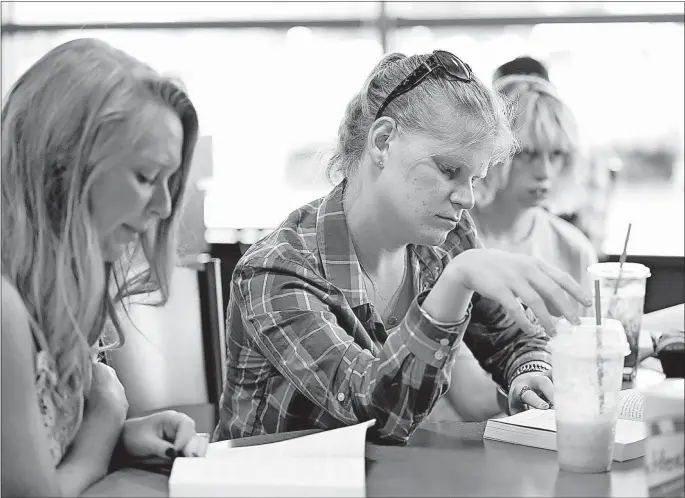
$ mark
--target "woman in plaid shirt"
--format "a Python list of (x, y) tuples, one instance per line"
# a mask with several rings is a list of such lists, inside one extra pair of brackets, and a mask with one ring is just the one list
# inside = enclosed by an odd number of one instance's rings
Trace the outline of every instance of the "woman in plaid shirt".
[(296, 210), (274, 232), (252, 246), (237, 265), (232, 279), (227, 334), (227, 373), (219, 421), (213, 440), (313, 428), (329, 429), (373, 419), (377, 421), (369, 436), (377, 440), (404, 444), (448, 388), (455, 357), (462, 340), (507, 394), (511, 411), (520, 411), (524, 403), (545, 409), (554, 398), (545, 332), (528, 321), (518, 299), (529, 305), (545, 328), (553, 329), (551, 314), (563, 315), (577, 323), (573, 301), (592, 302), (571, 277), (532, 257), (482, 249), (467, 211), (474, 206), (473, 182), (485, 175), (489, 167), (510, 157), (516, 146), (501, 99), (472, 74), (469, 66), (447, 51), (425, 55), (388, 54), (371, 73), (359, 94), (351, 100), (339, 129), (339, 145), (329, 167), (344, 178), (328, 195)]

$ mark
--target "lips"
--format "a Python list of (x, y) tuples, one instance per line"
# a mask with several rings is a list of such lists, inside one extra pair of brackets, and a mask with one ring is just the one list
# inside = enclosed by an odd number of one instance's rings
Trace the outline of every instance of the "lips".
[(529, 190), (529, 192), (533, 195), (540, 197), (542, 196), (546, 196), (549, 192), (549, 187), (542, 185), (541, 185)]
[(446, 222), (447, 222), (451, 223), (455, 225), (459, 222), (458, 218), (454, 217), (449, 217), (437, 215), (437, 219), (438, 218)]

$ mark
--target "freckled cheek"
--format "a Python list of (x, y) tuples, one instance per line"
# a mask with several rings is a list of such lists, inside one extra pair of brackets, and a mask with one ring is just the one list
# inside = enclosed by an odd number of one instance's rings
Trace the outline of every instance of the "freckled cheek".
[(431, 213), (435, 211), (437, 206), (449, 195), (439, 181), (429, 177), (415, 177), (411, 183), (411, 188), (407, 199), (411, 205), (414, 205), (416, 210), (423, 214), (427, 213)]

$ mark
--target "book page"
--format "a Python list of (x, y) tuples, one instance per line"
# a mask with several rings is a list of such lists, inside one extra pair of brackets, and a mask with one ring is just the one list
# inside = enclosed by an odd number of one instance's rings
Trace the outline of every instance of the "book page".
[(361, 497), (365, 496), (365, 459), (319, 457), (315, 458), (293, 458), (278, 460), (271, 459), (265, 461), (253, 458), (243, 458), (237, 454), (229, 452), (230, 456), (218, 459), (192, 458), (179, 458), (175, 461), (169, 481), (169, 494), (170, 498), (185, 497), (265, 497), (303, 497), (307, 496), (326, 497)]
[(620, 392), (618, 397), (619, 411), (619, 418), (630, 420), (642, 420), (644, 408), (644, 397), (638, 389), (627, 389)]
[(208, 458), (221, 458), (229, 453), (247, 458), (255, 456), (261, 459), (291, 457), (318, 457), (322, 456), (344, 458), (364, 458), (365, 452), (366, 432), (368, 427), (372, 427), (375, 423), (375, 419), (354, 425), (335, 429), (283, 441), (255, 446), (247, 446), (235, 447), (232, 441), (222, 441), (209, 444), (206, 456)]
[(367, 428), (375, 425), (375, 419), (351, 426), (326, 431), (277, 442), (248, 446), (235, 447), (233, 441), (223, 441), (210, 444), (205, 457), (175, 459), (169, 481), (169, 493), (171, 497), (208, 496), (230, 497), (235, 496), (365, 496), (365, 449)]
[(556, 431), (555, 411), (552, 409), (542, 410), (533, 408), (511, 416), (502, 418), (489, 420), (488, 423), (493, 421), (496, 422), (503, 423), (552, 432)]

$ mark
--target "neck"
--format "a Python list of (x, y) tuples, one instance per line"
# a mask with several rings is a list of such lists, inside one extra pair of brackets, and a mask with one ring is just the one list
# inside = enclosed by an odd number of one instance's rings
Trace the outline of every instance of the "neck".
[(481, 230), (486, 235), (495, 239), (501, 239), (513, 242), (523, 240), (530, 232), (534, 219), (535, 211), (535, 207), (522, 207), (510, 202), (496, 198), (491, 204), (482, 208), (478, 208), (476, 215), (480, 220)]
[(384, 214), (390, 211), (382, 206), (381, 196), (377, 195), (374, 181), (365, 181), (362, 189), (362, 181), (353, 181), (348, 181), (343, 204), (349, 230), (357, 257), (365, 271), (374, 275), (381, 276), (385, 274), (400, 271), (404, 263), (404, 252), (408, 244), (392, 228), (397, 223), (392, 223)]

